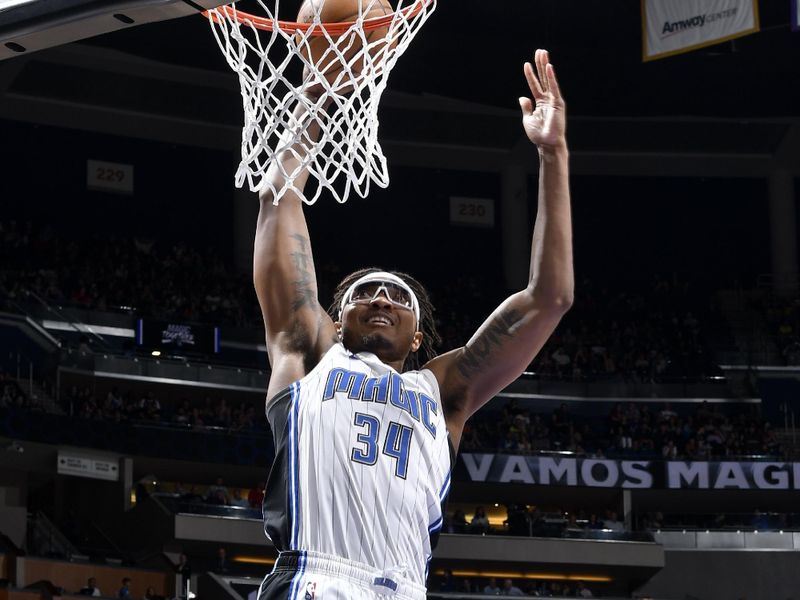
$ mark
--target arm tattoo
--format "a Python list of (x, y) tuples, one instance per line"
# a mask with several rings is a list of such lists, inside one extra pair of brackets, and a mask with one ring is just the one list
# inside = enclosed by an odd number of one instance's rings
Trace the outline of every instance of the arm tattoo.
[(464, 352), (457, 364), (457, 368), (465, 379), (469, 380), (481, 368), (492, 352), (502, 344), (504, 340), (512, 337), (514, 326), (521, 318), (518, 312), (513, 309), (507, 309), (499, 314), (479, 335), (471, 344), (465, 347)]
[(297, 250), (291, 253), (292, 258), (296, 272), (297, 279), (293, 282), (295, 297), (292, 303), (292, 308), (295, 312), (308, 305), (313, 305), (317, 300), (315, 280), (314, 275), (310, 268), (312, 261), (310, 245), (308, 238), (299, 234), (293, 234), (289, 236), (297, 242)]

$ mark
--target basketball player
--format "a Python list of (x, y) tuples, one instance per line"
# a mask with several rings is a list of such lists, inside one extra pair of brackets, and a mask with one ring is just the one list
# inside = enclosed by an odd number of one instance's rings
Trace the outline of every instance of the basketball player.
[[(443, 522), (443, 507), (450, 485), (450, 472), (466, 420), (518, 376), (537, 354), (573, 301), (573, 278), (567, 144), (565, 137), (565, 107), (547, 51), (539, 50), (523, 70), (534, 99), (520, 98), (525, 133), (538, 148), (540, 161), (538, 212), (534, 229), (528, 286), (504, 300), (464, 346), (435, 357), (430, 344), (437, 338), (426, 290), (408, 275), (365, 269), (349, 276), (339, 285), (332, 317), (320, 306), (309, 237), (300, 197), (289, 193), (275, 207), (271, 191), (262, 191), (254, 252), (254, 281), (265, 322), (268, 354), (272, 369), (265, 410), (274, 436), (276, 453), (264, 500), (265, 530), (280, 553), (274, 569), (262, 583), (259, 599), (344, 599), (383, 598), (424, 600), (429, 561)], [(281, 166), (273, 164), (267, 178), (278, 189), (283, 182), (281, 173), (295, 170), (302, 150), (299, 144), (280, 156)], [(318, 135), (311, 120), (301, 134), (311, 141)], [(309, 174), (303, 173), (294, 184), (301, 192)], [(427, 360), (422, 368), (413, 368), (416, 356)], [(294, 114), (303, 123), (302, 108)]]

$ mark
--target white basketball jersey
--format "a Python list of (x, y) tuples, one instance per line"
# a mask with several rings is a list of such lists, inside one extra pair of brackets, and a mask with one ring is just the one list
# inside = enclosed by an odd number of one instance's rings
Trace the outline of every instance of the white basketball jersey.
[(438, 385), (433, 373), (427, 370), (399, 373), (370, 353), (351, 354), (340, 344), (334, 345), (310, 373), (271, 400), (266, 411), (274, 435), (276, 455), (270, 474), (264, 504), (265, 531), (279, 550), (305, 550), (332, 555), (383, 570), (401, 570), (411, 580), (425, 586), (430, 558), (442, 526), (443, 506), (450, 487), (451, 454)]

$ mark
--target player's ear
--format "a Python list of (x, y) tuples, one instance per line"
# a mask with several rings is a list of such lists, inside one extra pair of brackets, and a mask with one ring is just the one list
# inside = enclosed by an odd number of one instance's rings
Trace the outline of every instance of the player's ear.
[(342, 336), (342, 322), (340, 321), (334, 321), (334, 326), (337, 334), (340, 339)]
[(412, 341), (411, 348), (411, 352), (415, 352), (418, 351), (422, 344), (423, 339), (424, 335), (422, 332), (418, 331), (414, 333)]

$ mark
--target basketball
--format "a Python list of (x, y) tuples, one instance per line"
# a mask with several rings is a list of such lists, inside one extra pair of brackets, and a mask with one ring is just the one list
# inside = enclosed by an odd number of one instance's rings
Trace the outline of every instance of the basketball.
[[(368, 53), (362, 53), (364, 39), (354, 30), (338, 36), (330, 36), (336, 47), (331, 48), (331, 43), (327, 37), (323, 35), (313, 37), (302, 43), (300, 50), (303, 57), (309, 61), (328, 82), (334, 83), (344, 68), (344, 64), (351, 64), (352, 73), (356, 75), (364, 69), (368, 60), (377, 59), (389, 48), (387, 43), (374, 43), (386, 38), (389, 27), (381, 27), (365, 32), (365, 37), (370, 48)], [(389, 0), (304, 0), (296, 18), (299, 23), (311, 23), (319, 12), (321, 23), (338, 23), (356, 21), (362, 10), (364, 20), (385, 16), (393, 13), (393, 8)], [(351, 89), (343, 78), (339, 92), (346, 93)], [(309, 67), (304, 68), (304, 80), (309, 76)]]

